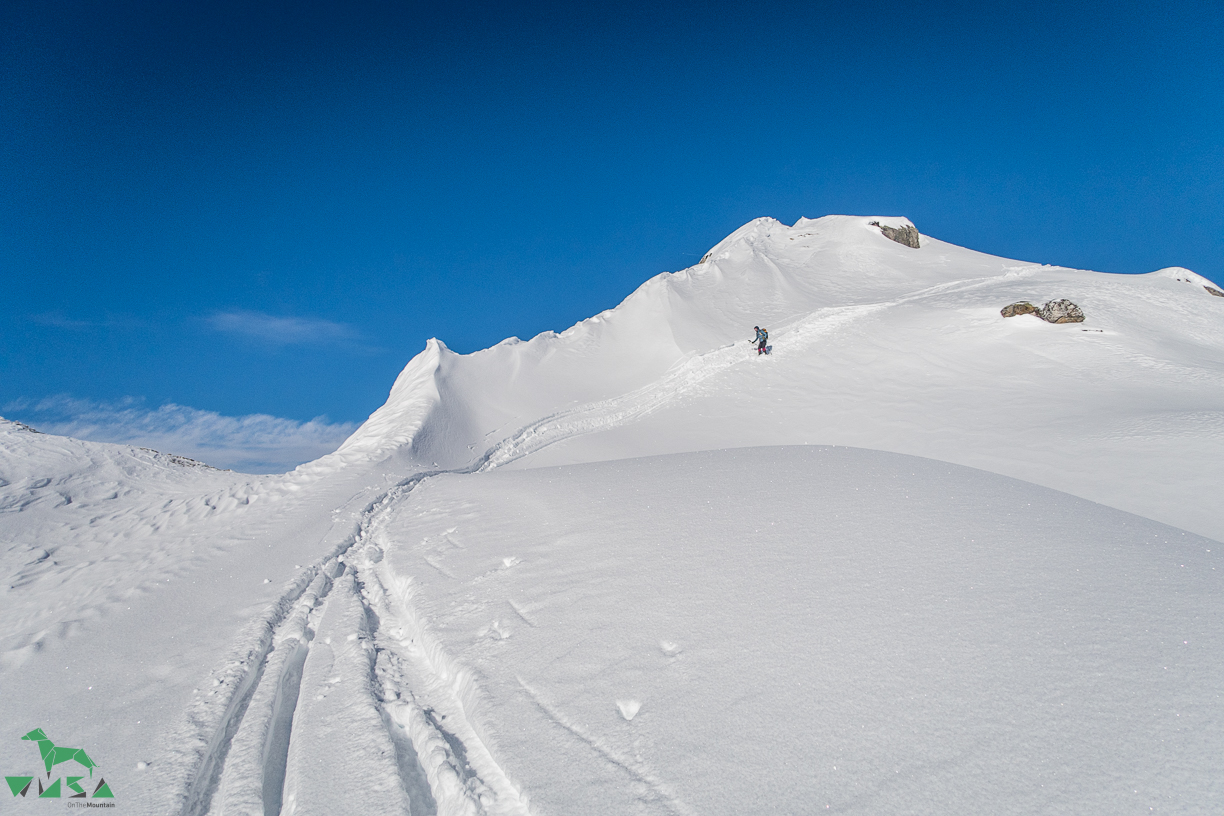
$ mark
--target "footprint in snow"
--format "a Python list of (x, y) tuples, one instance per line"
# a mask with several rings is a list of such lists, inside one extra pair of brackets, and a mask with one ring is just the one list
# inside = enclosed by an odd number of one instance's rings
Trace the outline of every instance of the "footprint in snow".
[(639, 711), (641, 707), (641, 702), (630, 698), (629, 700), (617, 700), (616, 703), (622, 715), (626, 721), (631, 721)]
[(495, 620), (481, 630), (476, 634), (481, 638), (491, 638), (497, 640), (507, 640), (511, 635), (511, 631), (502, 625), (499, 620)]

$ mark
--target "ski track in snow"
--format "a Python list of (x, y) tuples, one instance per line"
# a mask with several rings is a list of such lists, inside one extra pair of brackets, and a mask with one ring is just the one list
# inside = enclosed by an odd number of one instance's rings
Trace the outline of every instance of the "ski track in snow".
[(574, 722), (555, 706), (546, 701), (543, 695), (520, 678), (515, 678), (520, 686), (549, 720), (570, 733), (596, 751), (614, 765), (622, 770), (635, 780), (649, 787), (671, 812), (685, 816), (696, 816), (696, 812), (679, 800), (666, 783), (659, 779), (644, 763), (625, 756), (604, 742), (591, 735), (578, 723)]
[[(657, 381), (628, 394), (580, 406), (550, 415), (527, 426), (494, 447), (485, 457), (477, 472), (485, 472), (501, 467), (563, 440), (627, 424), (674, 402), (708, 379), (755, 357), (755, 344), (735, 343), (686, 359)], [(791, 351), (799, 350), (825, 335), (872, 312), (886, 308), (886, 303), (866, 306), (831, 307), (799, 321), (777, 335), (792, 343)]]
[[(446, 471), (434, 471), (411, 476), (366, 506), (357, 527), (334, 551), (302, 573), (285, 594), (240, 636), (240, 649), (213, 677), (217, 692), (193, 706), (179, 743), (190, 746), (188, 756), (180, 758), (180, 792), (172, 810), (186, 816), (330, 812), (318, 794), (294, 796), (294, 757), (336, 737), (299, 732), (302, 706), (331, 694), (341, 695), (343, 710), (376, 708), (383, 734), (366, 740), (361, 755), (395, 756), (394, 789), (378, 791), (380, 807), (422, 816), (530, 816), (528, 800), (499, 767), (469, 716), (480, 695), (472, 673), (454, 662), (430, 636), (412, 604), (411, 578), (400, 578), (382, 566), (381, 548), (375, 543), (385, 520), (420, 482)], [(333, 610), (356, 605), (363, 610), (365, 622), (349, 635), (350, 649), (332, 637), (328, 647), (334, 662), (322, 684), (305, 682), (312, 672), (316, 633), (326, 627)], [(358, 786), (353, 778), (335, 794), (353, 806), (353, 790), (369, 783), (370, 775), (362, 775)], [(305, 746), (295, 751), (295, 738)]]
[[(396, 576), (383, 562), (379, 539), (388, 518), (424, 480), (446, 473), (478, 473), (496, 469), (565, 439), (630, 423), (678, 400), (711, 377), (756, 358), (752, 342), (738, 342), (687, 358), (657, 381), (625, 395), (558, 412), (523, 427), (463, 469), (422, 472), (409, 477), (368, 504), (352, 532), (327, 555), (306, 569), (259, 619), (250, 622), (231, 658), (214, 675), (215, 692), (190, 707), (178, 744), (188, 746), (178, 760), (177, 790), (172, 810), (185, 816), (275, 816), (280, 813), (328, 813), (326, 804), (294, 796), (290, 789), (295, 755), (311, 750), (312, 735), (298, 733), (300, 711), (309, 696), (345, 695), (348, 708), (374, 707), (383, 727), (367, 753), (394, 756), (395, 790), (377, 790), (383, 809), (394, 801), (413, 816), (531, 816), (530, 802), (498, 764), (473, 715), (481, 694), (473, 673), (453, 660), (430, 634), (413, 603), (412, 577)], [(776, 331), (775, 358), (801, 353), (823, 337), (876, 312), (929, 296), (984, 285), (995, 277), (939, 284), (887, 302), (821, 309)], [(337, 591), (351, 594), (347, 605), (360, 604), (366, 623), (348, 637), (355, 647), (336, 650), (341, 644), (328, 644), (337, 663), (322, 688), (303, 685), (311, 670), (315, 635), (325, 624)], [(519, 680), (520, 684), (546, 716), (651, 790), (671, 812), (688, 815), (694, 812), (649, 771), (592, 738)], [(351, 780), (337, 796), (348, 796), (371, 776)], [(307, 743), (295, 752), (294, 737)]]
[[(675, 402), (708, 379), (757, 357), (753, 340), (733, 343), (686, 359), (655, 382), (627, 394), (552, 414), (528, 425), (496, 445), (475, 470), (485, 472), (501, 467), (563, 440), (627, 424)], [(783, 359), (806, 350), (822, 338), (871, 314), (934, 295), (974, 288), (996, 280), (990, 277), (941, 284), (918, 291), (894, 300), (878, 303), (825, 308), (795, 321), (771, 335), (779, 343), (770, 356)]]

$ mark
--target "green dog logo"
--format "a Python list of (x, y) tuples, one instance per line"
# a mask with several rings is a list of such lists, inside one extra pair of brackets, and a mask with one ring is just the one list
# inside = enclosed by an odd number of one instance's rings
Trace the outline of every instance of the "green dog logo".
[(91, 778), (95, 764), (88, 756), (83, 749), (75, 749), (56, 746), (45, 734), (42, 729), (34, 729), (20, 739), (36, 742), (45, 765), (48, 778), (50, 777), (51, 768), (55, 765), (70, 760), (75, 760), (89, 770)]
[[(41, 778), (38, 784), (38, 798), (58, 798), (62, 797), (61, 780), (73, 794), (68, 798), (86, 798), (87, 792), (78, 783), (85, 777), (77, 776), (70, 776), (50, 782), (52, 768), (60, 763), (74, 761), (88, 770), (91, 778), (96, 764), (83, 749), (57, 746), (46, 735), (42, 729), (38, 728), (27, 733), (20, 739), (33, 742), (37, 745), (45, 768), (49, 785), (44, 788)], [(6, 776), (5, 779), (13, 795), (25, 797), (35, 778), (26, 776)], [(113, 794), (104, 779), (100, 779), (92, 798), (113, 798)]]

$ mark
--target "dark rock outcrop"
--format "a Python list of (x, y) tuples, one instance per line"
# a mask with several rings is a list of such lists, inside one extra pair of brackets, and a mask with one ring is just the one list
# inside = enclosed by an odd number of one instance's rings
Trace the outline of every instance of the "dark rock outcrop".
[(1083, 322), (1085, 318), (1083, 311), (1074, 303), (1065, 299), (1060, 299), (1053, 301), (1049, 301), (1039, 308), (1026, 301), (1018, 302), (1008, 305), (1001, 310), (1001, 315), (1005, 318), (1027, 314), (1032, 314), (1047, 322), (1054, 323), (1076, 323)]
[(1224, 297), (1224, 292), (1220, 291), (1220, 290), (1210, 286), (1204, 286), (1207, 292), (1215, 296)]
[(886, 226), (882, 226), (877, 222), (870, 222), (870, 225), (878, 227), (885, 236), (894, 241), (903, 245), (916, 249), (920, 248), (920, 235), (918, 231), (914, 226), (908, 225), (898, 228)]
[(1017, 302), (1004, 307), (1001, 311), (1002, 316), (1006, 318), (1020, 315), (1037, 313), (1038, 309), (1029, 302)]
[(0, 423), (6, 423), (10, 424), (19, 430), (42, 435), (42, 432), (30, 426), (18, 421), (10, 420), (0, 417)]
[(1048, 302), (1035, 312), (1044, 321), (1057, 324), (1066, 323), (1079, 323), (1085, 320), (1084, 312), (1074, 302), (1064, 299)]

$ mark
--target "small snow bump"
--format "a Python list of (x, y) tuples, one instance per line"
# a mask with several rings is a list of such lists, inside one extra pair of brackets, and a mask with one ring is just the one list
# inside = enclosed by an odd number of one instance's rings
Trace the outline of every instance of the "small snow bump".
[(146, 770), (149, 766), (147, 762), (143, 761), (138, 761), (135, 766), (137, 770), (141, 771)]
[(494, 620), (487, 626), (482, 629), (478, 634), (479, 637), (489, 637), (498, 640), (506, 640), (511, 636), (512, 632), (507, 628), (502, 625), (500, 621)]
[(270, 579), (268, 578), (264, 578), (262, 583), (266, 584), (270, 583)]
[(667, 640), (660, 640), (659, 645), (660, 649), (666, 656), (673, 657), (677, 655), (682, 651), (682, 647), (678, 644)]
[(630, 700), (617, 700), (616, 703), (622, 715), (626, 721), (631, 721), (639, 711), (641, 707), (641, 702), (630, 698)]

